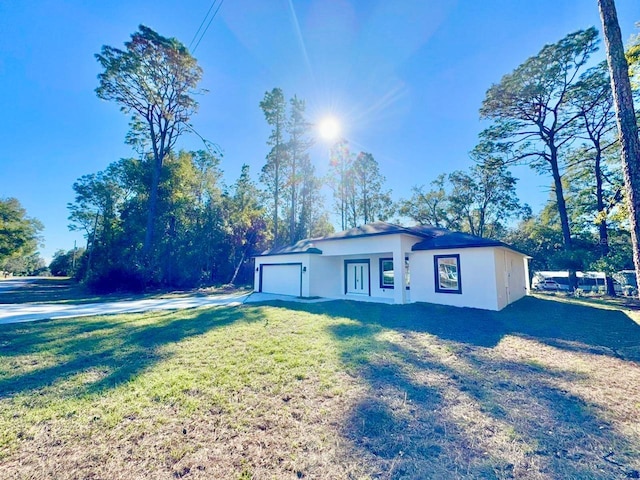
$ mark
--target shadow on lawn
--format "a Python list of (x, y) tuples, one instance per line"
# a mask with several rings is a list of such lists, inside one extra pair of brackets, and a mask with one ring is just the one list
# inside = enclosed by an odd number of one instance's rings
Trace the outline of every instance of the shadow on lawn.
[[(88, 318), (49, 321), (9, 325), (0, 330), (0, 361), (10, 366), (13, 357), (19, 362), (21, 356), (28, 356), (32, 366), (36, 367), (29, 371), (12, 375), (8, 368), (5, 378), (0, 378), (0, 398), (22, 392), (36, 390), (93, 369), (104, 374), (99, 380), (72, 390), (73, 395), (97, 393), (125, 382), (163, 358), (161, 347), (240, 321), (250, 322), (262, 319), (256, 309), (218, 308), (203, 310), (186, 310), (175, 312), (155, 312), (144, 315), (144, 321), (130, 321), (131, 315)], [(37, 368), (38, 363), (44, 363), (43, 368)]]
[(354, 319), (360, 323), (354, 325), (342, 326), (334, 333), (338, 336), (370, 332), (372, 327), (398, 329), (431, 334), (443, 339), (474, 346), (493, 347), (506, 335), (519, 335), (529, 337), (558, 348), (586, 353), (607, 355), (640, 363), (640, 326), (621, 311), (531, 297), (526, 297), (499, 312), (453, 307), (431, 304), (390, 305), (359, 302), (327, 302), (312, 304), (287, 304), (287, 308)]
[(618, 425), (613, 425), (604, 419), (605, 406), (587, 400), (569, 389), (589, 379), (579, 369), (546, 367), (540, 364), (508, 360), (492, 351), (507, 334), (543, 343), (560, 349), (562, 355), (584, 354), (590, 356), (609, 356), (629, 361), (632, 369), (639, 360), (640, 327), (622, 312), (528, 297), (500, 312), (461, 309), (425, 304), (398, 306), (351, 302), (334, 302), (288, 307), (348, 320), (329, 329), (338, 341), (343, 360), (369, 385), (368, 394), (357, 402), (348, 414), (343, 433), (374, 471), (374, 478), (412, 479), (417, 478), (602, 478), (637, 478), (640, 461), (638, 439), (625, 437)]

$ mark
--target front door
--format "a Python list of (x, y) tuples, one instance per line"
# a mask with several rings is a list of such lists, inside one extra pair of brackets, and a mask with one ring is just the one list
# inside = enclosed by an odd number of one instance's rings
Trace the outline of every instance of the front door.
[(346, 286), (345, 291), (349, 294), (360, 294), (369, 295), (369, 263), (360, 261), (345, 261), (346, 275)]

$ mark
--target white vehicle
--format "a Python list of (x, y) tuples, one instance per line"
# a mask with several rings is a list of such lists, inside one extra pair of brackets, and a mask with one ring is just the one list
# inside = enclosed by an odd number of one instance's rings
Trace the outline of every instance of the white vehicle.
[(562, 286), (556, 281), (552, 279), (546, 279), (539, 283), (539, 289), (541, 290), (554, 291), (558, 291), (563, 290)]
[(556, 271), (542, 271), (540, 272), (536, 272), (533, 277), (531, 286), (533, 290), (550, 291), (570, 291), (569, 282), (569, 277), (568, 272)]

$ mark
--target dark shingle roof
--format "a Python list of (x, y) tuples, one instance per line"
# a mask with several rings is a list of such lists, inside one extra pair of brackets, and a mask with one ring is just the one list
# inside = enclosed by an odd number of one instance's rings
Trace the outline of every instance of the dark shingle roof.
[(483, 247), (501, 246), (511, 248), (510, 246), (500, 241), (484, 238), (461, 232), (456, 232), (430, 226), (420, 226), (419, 229), (429, 237), (416, 244), (412, 247), (412, 251), (446, 249), (460, 248)]
[(271, 255), (278, 255), (299, 253), (303, 253), (322, 254), (322, 251), (314, 246), (313, 239), (303, 239), (292, 245), (272, 249), (266, 251), (261, 254), (262, 256)]
[(425, 236), (411, 227), (405, 227), (385, 222), (379, 221), (353, 228), (322, 237), (316, 238), (315, 241), (320, 241), (350, 238), (355, 238), (369, 236), (395, 234), (408, 234), (420, 236)]
[(301, 240), (295, 244), (266, 251), (261, 254), (262, 256), (304, 253), (322, 254), (322, 250), (316, 247), (316, 243), (332, 240), (394, 234), (406, 234), (424, 239), (412, 246), (412, 251), (461, 248), (484, 247), (500, 246), (516, 251), (513, 247), (499, 241), (480, 237), (460, 232), (456, 232), (441, 228), (434, 227), (430, 225), (420, 225), (409, 227), (404, 227), (384, 222), (375, 222), (322, 237)]
[(313, 253), (322, 254), (321, 250), (315, 247), (315, 242), (320, 242), (330, 240), (334, 240), (379, 235), (402, 233), (412, 234), (407, 228), (384, 222), (374, 222), (365, 225), (325, 236), (300, 240), (295, 244), (283, 247), (276, 248), (263, 252), (261, 256), (272, 255), (277, 255), (299, 253)]

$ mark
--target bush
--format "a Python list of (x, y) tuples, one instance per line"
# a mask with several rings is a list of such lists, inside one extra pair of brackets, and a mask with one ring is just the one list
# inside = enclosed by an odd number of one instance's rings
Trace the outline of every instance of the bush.
[(135, 270), (128, 270), (121, 267), (114, 267), (103, 272), (99, 272), (89, 278), (87, 282), (87, 287), (93, 292), (99, 294), (104, 294), (118, 292), (122, 292), (139, 293), (144, 291), (145, 287), (145, 280), (142, 272)]

